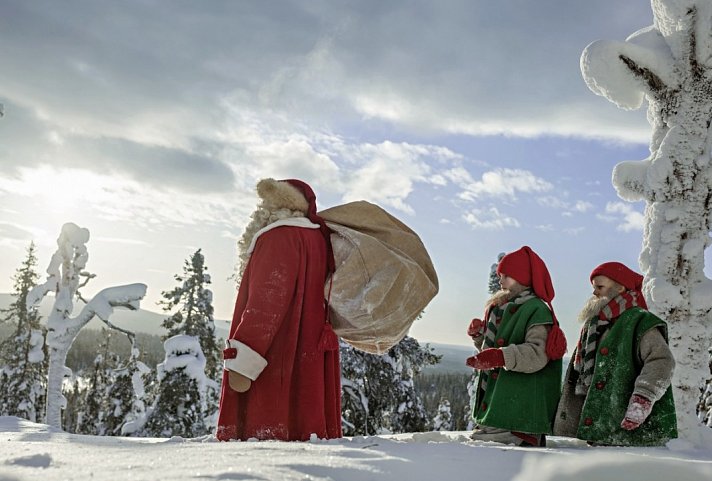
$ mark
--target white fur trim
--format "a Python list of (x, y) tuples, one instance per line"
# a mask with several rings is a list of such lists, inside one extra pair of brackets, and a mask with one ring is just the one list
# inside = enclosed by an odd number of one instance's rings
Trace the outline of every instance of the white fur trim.
[(237, 372), (245, 376), (253, 381), (257, 379), (268, 363), (262, 356), (245, 344), (235, 339), (230, 339), (225, 342), (228, 346), (237, 350), (237, 354), (236, 358), (224, 360), (224, 369)]
[(251, 254), (254, 249), (257, 239), (266, 232), (277, 227), (284, 226), (302, 227), (303, 228), (316, 229), (320, 228), (320, 226), (311, 222), (307, 217), (292, 217), (290, 218), (282, 219), (274, 222), (264, 227), (255, 233), (247, 250), (247, 255)]

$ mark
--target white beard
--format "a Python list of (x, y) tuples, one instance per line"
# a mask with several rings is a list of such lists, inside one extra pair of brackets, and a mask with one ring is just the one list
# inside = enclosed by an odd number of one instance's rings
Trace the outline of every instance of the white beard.
[(251, 215), (251, 219), (238, 242), (238, 266), (236, 279), (239, 286), (239, 284), (249, 259), (250, 255), (247, 251), (256, 233), (263, 228), (277, 221), (289, 218), (298, 217), (305, 217), (304, 213), (300, 211), (293, 211), (289, 209), (283, 208), (271, 211), (261, 203)]
[(578, 315), (578, 319), (581, 323), (585, 322), (590, 319), (597, 316), (604, 307), (610, 302), (611, 298), (607, 296), (598, 297), (593, 294), (586, 302)]

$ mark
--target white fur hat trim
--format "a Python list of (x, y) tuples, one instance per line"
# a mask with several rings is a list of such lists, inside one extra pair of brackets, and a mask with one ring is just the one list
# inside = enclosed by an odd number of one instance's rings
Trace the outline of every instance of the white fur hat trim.
[(308, 211), (309, 205), (306, 199), (299, 189), (285, 181), (278, 181), (271, 178), (267, 178), (259, 181), (256, 186), (256, 190), (258, 195), (266, 204), (271, 210), (280, 208), (284, 208), (305, 213)]
[(228, 339), (226, 343), (228, 347), (237, 349), (237, 356), (232, 359), (224, 359), (224, 369), (237, 372), (254, 381), (261, 373), (268, 364), (266, 360), (261, 355), (245, 344), (235, 339)]

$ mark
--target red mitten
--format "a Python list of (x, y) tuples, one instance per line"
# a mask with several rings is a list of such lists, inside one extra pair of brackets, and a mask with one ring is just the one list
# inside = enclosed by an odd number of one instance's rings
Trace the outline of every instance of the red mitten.
[(649, 400), (639, 395), (635, 394), (631, 396), (624, 420), (621, 423), (621, 427), (626, 430), (633, 430), (637, 428), (645, 421), (652, 411), (653, 403)]
[(485, 323), (481, 320), (477, 318), (473, 318), (468, 327), (467, 332), (468, 336), (472, 337), (473, 339), (479, 337), (484, 334)]
[(475, 356), (470, 357), (466, 360), (466, 364), (474, 369), (483, 370), (488, 370), (505, 366), (504, 365), (504, 356), (501, 350), (502, 349), (490, 348), (482, 351)]

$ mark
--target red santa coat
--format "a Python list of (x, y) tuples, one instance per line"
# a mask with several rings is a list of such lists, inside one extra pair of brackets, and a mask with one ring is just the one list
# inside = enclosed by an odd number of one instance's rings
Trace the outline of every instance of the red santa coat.
[(246, 393), (239, 393), (229, 388), (226, 370), (223, 377), (217, 433), (219, 440), (246, 439), (308, 440), (313, 432), (320, 438), (337, 438), (342, 436), (341, 423), (339, 351), (321, 351), (318, 346), (325, 320), (324, 284), (326, 275), (326, 244), (320, 230), (289, 226), (280, 226), (263, 233), (257, 240), (241, 281), (229, 336), (247, 345), (267, 360), (267, 365)]

